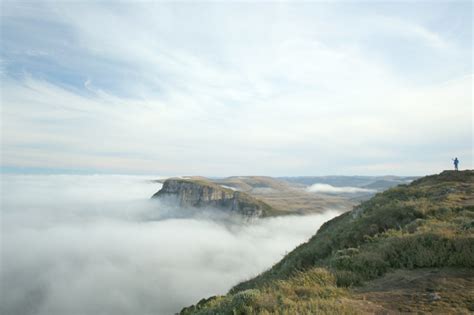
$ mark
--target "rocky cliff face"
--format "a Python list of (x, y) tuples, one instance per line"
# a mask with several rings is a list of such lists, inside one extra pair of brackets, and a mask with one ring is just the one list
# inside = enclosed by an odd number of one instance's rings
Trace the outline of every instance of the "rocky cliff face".
[(201, 179), (178, 179), (174, 178), (165, 181), (161, 190), (154, 194), (152, 198), (158, 198), (165, 201), (174, 203), (181, 207), (211, 207), (248, 216), (252, 216), (259, 217), (268, 215), (272, 208), (265, 203), (244, 193), (225, 188), (211, 182)]

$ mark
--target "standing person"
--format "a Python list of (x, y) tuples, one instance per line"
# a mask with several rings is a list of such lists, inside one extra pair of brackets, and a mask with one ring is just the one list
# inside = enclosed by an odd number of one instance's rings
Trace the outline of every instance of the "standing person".
[(456, 171), (458, 171), (458, 167), (459, 161), (457, 157), (456, 156), (453, 160), (454, 162), (454, 166)]

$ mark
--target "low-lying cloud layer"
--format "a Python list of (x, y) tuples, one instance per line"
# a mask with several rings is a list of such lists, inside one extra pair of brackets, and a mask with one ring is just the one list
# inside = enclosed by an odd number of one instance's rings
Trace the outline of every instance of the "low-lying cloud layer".
[(161, 186), (142, 177), (116, 176), (69, 176), (6, 176), (2, 177), (1, 292), (0, 313), (5, 314), (171, 314), (203, 297), (225, 293), (231, 286), (268, 268), (286, 253), (315, 233), (321, 224), (337, 214), (331, 210), (321, 215), (298, 217), (281, 217), (247, 222), (229, 217), (217, 216), (211, 210), (198, 213), (190, 210), (178, 213), (173, 209), (167, 208), (148, 198)]
[(338, 187), (327, 184), (316, 183), (308, 187), (307, 186), (307, 191), (313, 192), (326, 193), (336, 194), (339, 193), (371, 193), (376, 191), (376, 190), (357, 187)]

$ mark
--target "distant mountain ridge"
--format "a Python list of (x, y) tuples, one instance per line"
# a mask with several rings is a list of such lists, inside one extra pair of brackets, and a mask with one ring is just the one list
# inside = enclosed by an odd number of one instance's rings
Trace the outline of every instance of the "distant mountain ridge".
[(318, 183), (331, 185), (337, 187), (342, 187), (349, 186), (354, 187), (375, 189), (379, 191), (401, 184), (406, 184), (418, 178), (415, 176), (395, 176), (391, 175), (379, 176), (313, 176), (291, 177), (279, 177), (277, 178), (292, 183), (300, 184), (308, 186)]

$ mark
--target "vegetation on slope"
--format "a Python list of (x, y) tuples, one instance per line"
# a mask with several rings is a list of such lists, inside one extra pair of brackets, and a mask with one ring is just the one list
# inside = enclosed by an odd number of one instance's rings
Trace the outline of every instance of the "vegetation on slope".
[(339, 313), (362, 313), (366, 305), (355, 298), (351, 288), (381, 277), (389, 271), (422, 268), (468, 268), (468, 275), (474, 279), (472, 272), (474, 265), (474, 171), (446, 171), (438, 175), (420, 178), (409, 185), (401, 185), (379, 194), (348, 212), (324, 224), (315, 236), (295, 249), (269, 270), (255, 278), (235, 286), (226, 296), (214, 297), (182, 310), (182, 314), (259, 314), (280, 313), (284, 314)]

